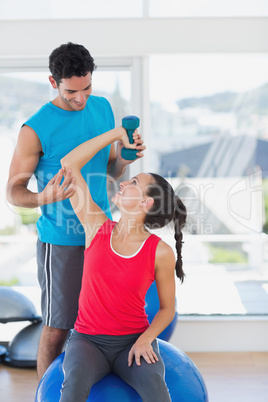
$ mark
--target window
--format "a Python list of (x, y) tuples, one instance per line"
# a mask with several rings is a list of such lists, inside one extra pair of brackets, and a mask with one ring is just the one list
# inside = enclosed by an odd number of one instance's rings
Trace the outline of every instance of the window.
[(149, 7), (149, 12), (151, 17), (243, 17), (266, 16), (268, 15), (268, 5), (266, 0), (258, 0), (254, 1), (248, 0), (165, 0), (167, 1), (159, 0), (150, 0)]
[[(188, 221), (185, 231), (185, 241), (183, 253), (187, 279), (182, 287), (178, 287), (177, 294), (179, 298), (178, 309), (181, 314), (267, 314), (268, 299), (267, 288), (268, 282), (266, 240), (263, 231), (267, 233), (268, 135), (268, 87), (267, 78), (268, 56), (255, 54), (182, 54), (176, 55), (150, 56), (150, 87), (152, 140), (151, 144), (153, 169), (167, 177), (188, 206)], [(164, 233), (168, 242), (174, 246), (172, 234)]]
[(116, 0), (112, 1), (106, 0), (77, 0), (74, 8), (72, 0), (24, 0), (23, 3), (19, 0), (14, 0), (4, 1), (0, 1), (0, 19), (68, 19), (93, 18), (141, 18), (145, 16), (152, 17), (242, 17), (268, 16), (268, 5), (266, 0), (164, 0)]
[(8, 1), (0, 1), (0, 19), (53, 19), (106, 18), (127, 18), (142, 17), (143, 0), (116, 0), (112, 1), (106, 0), (100, 0), (96, 1), (92, 0), (77, 0), (74, 7), (73, 1), (69, 0), (24, 0), (23, 3), (19, 0), (12, 0)]

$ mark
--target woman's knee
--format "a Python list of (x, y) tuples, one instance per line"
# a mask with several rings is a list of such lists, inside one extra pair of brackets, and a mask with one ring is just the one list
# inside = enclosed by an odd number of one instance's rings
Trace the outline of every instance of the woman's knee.
[(83, 402), (87, 401), (88, 396), (90, 392), (91, 387), (88, 381), (80, 381), (78, 377), (74, 376), (71, 377), (67, 378), (66, 378), (63, 383), (62, 385), (60, 402), (72, 402), (76, 401)]
[(71, 338), (67, 347), (63, 364), (64, 376), (64, 381), (62, 391), (63, 396), (70, 394), (77, 397), (72, 400), (81, 402), (85, 396), (88, 395), (92, 386), (106, 375), (110, 371), (110, 367), (105, 357), (95, 345), (82, 336), (74, 333)]
[(134, 361), (132, 366), (127, 371), (126, 369), (122, 377), (122, 378), (138, 392), (144, 402), (169, 402), (171, 401), (169, 393), (165, 381), (165, 370), (163, 360), (159, 354), (159, 361), (155, 363), (149, 364), (143, 359), (141, 366), (137, 366)]
[(61, 397), (60, 402), (86, 401), (91, 389), (94, 384), (94, 380), (90, 374), (86, 360), (75, 358), (77, 356), (67, 355), (64, 360), (63, 364), (64, 378), (61, 391), (62, 396)]
[(152, 375), (147, 376), (145, 381), (143, 381), (139, 385), (139, 389), (138, 391), (141, 397), (143, 402), (171, 402), (171, 400), (169, 392), (164, 378), (161, 374), (157, 372), (154, 372), (150, 374)]

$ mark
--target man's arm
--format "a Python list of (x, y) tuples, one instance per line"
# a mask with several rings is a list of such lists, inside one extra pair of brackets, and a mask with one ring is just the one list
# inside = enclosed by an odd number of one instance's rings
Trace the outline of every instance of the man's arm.
[[(120, 140), (119, 142), (118, 140), (116, 148), (114, 142), (112, 145), (111, 143), (111, 148), (108, 162), (107, 173), (107, 178), (109, 182), (111, 182), (120, 178), (124, 173), (127, 165), (134, 162), (135, 161), (132, 161), (126, 160), (121, 157), (121, 151), (124, 146)], [(141, 138), (140, 134), (136, 133), (135, 132), (136, 137), (135, 142), (137, 144), (136, 149), (140, 152), (137, 152), (137, 157), (138, 159), (143, 157), (144, 156), (142, 152), (147, 148), (143, 145), (143, 141)]]
[(74, 187), (71, 176), (71, 172), (67, 172), (63, 183), (60, 184), (63, 176), (64, 170), (60, 169), (58, 173), (51, 179), (45, 188), (41, 193), (36, 193), (27, 189), (28, 183), (34, 172), (39, 160), (42, 150), (41, 143), (35, 131), (28, 126), (24, 125), (19, 134), (17, 143), (11, 163), (9, 173), (9, 177), (7, 185), (7, 199), (11, 204), (27, 208), (34, 208), (57, 201), (58, 201), (68, 198), (73, 195)]

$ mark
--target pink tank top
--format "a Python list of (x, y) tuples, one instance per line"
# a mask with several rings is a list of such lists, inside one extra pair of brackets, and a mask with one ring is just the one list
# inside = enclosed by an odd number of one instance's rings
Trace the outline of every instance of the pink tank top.
[(95, 236), (91, 244), (85, 251), (84, 269), (81, 290), (79, 300), (79, 307), (78, 316), (75, 325), (75, 329), (79, 332), (94, 335), (123, 335), (135, 333), (142, 333), (148, 328), (149, 324), (145, 310), (145, 296), (149, 287), (155, 279), (155, 254), (158, 243), (161, 239), (157, 236), (153, 234), (150, 235), (135, 254), (130, 256), (121, 256), (112, 249), (111, 240), (112, 231), (116, 223), (108, 219), (101, 227)]

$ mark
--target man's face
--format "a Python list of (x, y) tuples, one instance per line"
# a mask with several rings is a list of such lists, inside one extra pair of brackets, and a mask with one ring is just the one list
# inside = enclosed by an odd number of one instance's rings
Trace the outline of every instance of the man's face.
[(53, 77), (50, 77), (50, 81), (53, 87), (54, 88), (58, 89), (58, 106), (64, 110), (73, 111), (80, 111), (84, 109), (86, 105), (88, 99), (92, 92), (92, 75), (90, 72), (85, 76), (79, 77), (75, 76), (68, 78), (63, 78), (58, 87)]

